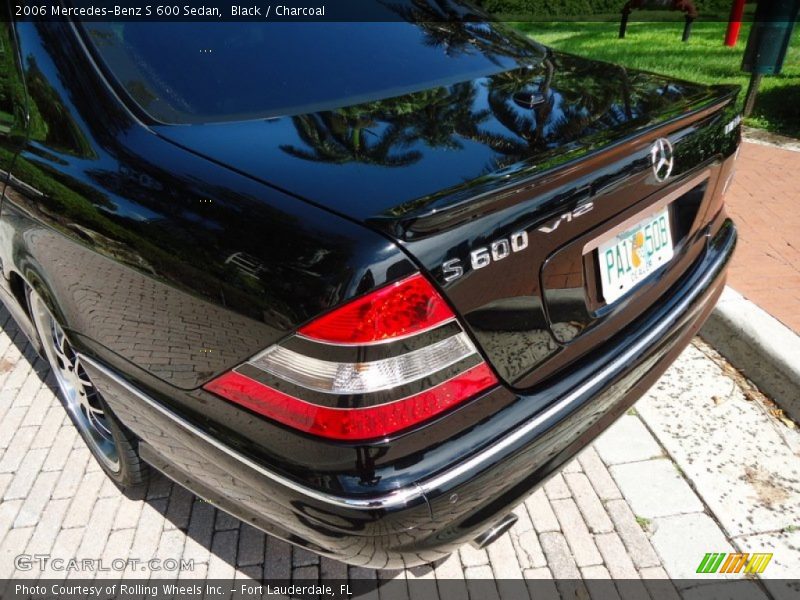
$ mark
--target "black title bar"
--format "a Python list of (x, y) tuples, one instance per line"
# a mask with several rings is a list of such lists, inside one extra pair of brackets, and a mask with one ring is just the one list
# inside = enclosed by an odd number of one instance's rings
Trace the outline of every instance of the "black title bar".
[[(384, 22), (388, 21), (445, 22), (486, 20), (487, 14), (474, 7), (481, 2), (470, 4), (452, 0), (286, 0), (282, 2), (259, 0), (252, 2), (232, 2), (228, 0), (177, 0), (172, 3), (130, 0), (10, 0), (11, 14), (15, 20), (53, 20), (70, 19), (88, 21), (156, 21), (163, 22), (194, 21), (217, 22), (299, 22), (306, 21), (329, 22)], [(501, 2), (492, 4), (500, 11), (491, 15), (491, 19), (503, 21), (618, 21), (620, 13), (604, 13), (592, 9), (592, 0), (587, 0), (588, 12), (584, 15), (571, 15), (567, 18), (538, 11), (503, 13), (505, 5)], [(651, 10), (633, 10), (628, 19), (632, 21), (682, 21), (685, 15), (679, 11)], [(704, 13), (701, 9), (696, 20), (718, 21), (726, 20), (728, 16), (717, 13)], [(512, 2), (509, 7), (518, 6)]]

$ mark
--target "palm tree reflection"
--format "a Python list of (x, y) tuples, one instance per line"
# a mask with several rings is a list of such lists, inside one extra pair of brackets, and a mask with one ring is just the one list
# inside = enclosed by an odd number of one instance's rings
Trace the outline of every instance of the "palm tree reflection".
[(371, 110), (361, 105), (357, 110), (349, 109), (292, 117), (298, 136), (310, 149), (308, 150), (292, 145), (281, 145), (281, 149), (287, 153), (298, 158), (319, 162), (338, 164), (356, 162), (391, 167), (406, 166), (421, 159), (421, 153), (417, 151), (399, 151), (400, 133), (395, 127), (378, 124), (375, 105)]
[[(492, 75), (379, 101), (291, 118), (297, 133), (297, 143), (281, 145), (281, 150), (299, 159), (336, 164), (357, 163), (383, 167), (409, 166), (422, 160), (429, 150), (456, 150), (468, 143), (483, 145), (489, 152), (484, 175), (534, 160), (540, 165), (549, 164), (555, 152), (562, 157), (580, 147), (595, 147), (618, 135), (621, 128), (637, 128), (687, 92), (686, 86), (648, 74), (630, 73), (617, 66), (592, 63), (572, 56), (549, 52), (535, 44), (520, 41), (515, 33), (499, 25), (470, 21), (463, 8), (447, 0), (413, 0), (385, 4), (423, 30), (426, 44), (441, 47), (448, 54), (479, 52), (493, 60), (502, 57), (507, 66), (509, 58), (518, 66)], [(528, 92), (544, 99), (532, 108), (514, 101), (516, 93)]]

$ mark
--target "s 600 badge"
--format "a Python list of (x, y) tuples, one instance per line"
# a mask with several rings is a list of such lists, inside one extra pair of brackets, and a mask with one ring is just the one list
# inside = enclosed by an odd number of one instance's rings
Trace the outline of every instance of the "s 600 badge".
[[(473, 270), (484, 268), (493, 262), (499, 261), (514, 253), (524, 250), (528, 245), (528, 235), (526, 231), (518, 231), (505, 238), (498, 239), (487, 246), (478, 248), (470, 252), (470, 264)], [(459, 258), (446, 261), (441, 265), (445, 282), (450, 282), (462, 276), (465, 271)]]

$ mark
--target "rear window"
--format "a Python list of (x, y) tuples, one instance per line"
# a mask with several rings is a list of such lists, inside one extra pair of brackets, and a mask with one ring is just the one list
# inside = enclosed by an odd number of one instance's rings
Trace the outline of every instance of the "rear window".
[(179, 23), (128, 22), (124, 23), (83, 23), (83, 30), (101, 63), (131, 98), (154, 119), (167, 123), (196, 123), (267, 118), (327, 110), (396, 96), (489, 75), (539, 60), (542, 52), (537, 46), (507, 37), (514, 35), (485, 23), (412, 23), (408, 22), (334, 23), (299, 22)]

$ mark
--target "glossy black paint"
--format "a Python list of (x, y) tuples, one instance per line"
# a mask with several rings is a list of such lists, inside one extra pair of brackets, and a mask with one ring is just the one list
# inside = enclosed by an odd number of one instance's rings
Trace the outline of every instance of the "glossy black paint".
[[(301, 25), (254, 22), (188, 22), (136, 23), (83, 22), (86, 41), (116, 87), (150, 119), (167, 124), (218, 123), (236, 121), (258, 121), (328, 111), (375, 102), (515, 68), (539, 63), (545, 50), (533, 44), (514, 44), (511, 32), (485, 27), (480, 22), (460, 24), (452, 30), (475, 40), (469, 46), (462, 41), (445, 48), (446, 26), (420, 26), (409, 20), (394, 18), (392, 11), (419, 0), (397, 0), (390, 5), (369, 2), (387, 11), (386, 18), (370, 22), (307, 22)], [(197, 53), (197, 39), (202, 39), (204, 52)], [(402, 162), (387, 161), (388, 165), (402, 166)], [(212, 76), (197, 76), (204, 71)]]
[[(270, 470), (315, 490), (357, 499), (409, 488), (492, 444), (592, 376), (685, 294), (711, 261), (732, 251), (733, 230), (719, 206), (740, 136), (723, 130), (733, 117), (733, 89), (697, 86), (543, 51), (511, 33), (490, 27), (475, 43), (462, 22), (424, 32), (436, 43), (536, 60), (527, 68), (356, 107), (258, 122), (171, 127), (157, 124), (121, 101), (91, 59), (78, 30), (68, 23), (10, 23), (0, 19), (5, 51), (1, 98), (14, 100), (0, 106), (0, 174), (7, 183), (0, 208), (1, 295), (25, 330), (31, 332), (21, 301), (24, 283), (40, 289), (82, 353), (210, 436)], [(448, 298), (505, 384), (417, 429), (371, 444), (332, 443), (306, 436), (234, 406), (199, 388), (203, 383), (287, 335), (322, 311), (421, 269), (427, 272)], [(464, 540), (531, 489), (638, 397), (672, 359), (702, 322), (724, 280), (718, 273), (677, 325), (623, 374), (625, 392), (613, 377), (604, 378), (571, 419), (550, 422), (513, 455), (498, 456), (491, 487), (481, 478), (458, 481), (460, 502), (448, 505), (451, 490), (439, 490), (403, 510), (344, 510), (286, 491), (185, 435), (100, 371), (93, 373), (112, 407), (142, 440), (146, 459), (200, 494), (274, 534), (342, 559), (382, 567), (433, 560)], [(705, 172), (706, 187), (676, 261), (626, 299), (606, 310), (588, 295), (593, 319), (575, 339), (558, 337), (554, 310), (542, 301), (546, 262), (581, 236), (592, 236), (657, 202), (666, 193)], [(520, 229), (530, 233), (528, 250), (445, 283), (440, 264)], [(676, 148), (676, 168), (665, 185), (654, 181), (646, 156), (656, 137), (668, 137)], [(589, 202), (594, 210), (545, 234), (538, 229)], [(520, 89), (540, 92), (549, 100), (529, 110), (513, 101)], [(355, 534), (371, 539), (356, 552), (348, 536)]]
[[(289, 117), (277, 117), (254, 122), (209, 123), (199, 127), (152, 126), (155, 132), (179, 145), (360, 222), (370, 221), (408, 241), (445, 227), (458, 204), (471, 204), (484, 190), (495, 194), (522, 178), (540, 174), (585, 157), (609, 143), (637, 134), (716, 100), (727, 91), (592, 62), (550, 51), (543, 57), (536, 53), (525, 57), (527, 65), (497, 74), (383, 100), (338, 109)], [(523, 54), (522, 48), (529, 44), (510, 32), (500, 42), (493, 39), (484, 52)], [(625, 158), (639, 161), (639, 165), (620, 164), (597, 186), (605, 188), (646, 167), (642, 155)], [(541, 90), (548, 102), (532, 110), (516, 106), (512, 94), (521, 89)], [(440, 23), (429, 33), (435, 42)]]
[[(167, 418), (133, 398), (129, 390), (94, 368), (90, 368), (93, 379), (103, 384), (107, 397), (118, 413), (148, 440), (142, 455), (176, 481), (250, 523), (284, 539), (337, 559), (378, 568), (397, 568), (439, 560), (497, 520), (616, 419), (649, 388), (690, 341), (713, 308), (724, 285), (724, 270), (737, 239), (732, 223), (721, 214), (709, 228), (719, 233), (707, 239), (702, 256), (669, 299), (650, 310), (642, 320), (620, 332), (611, 343), (575, 365), (572, 377), (558, 378), (530, 395), (521, 395), (476, 427), (435, 450), (414, 466), (421, 484), (445, 467), (458, 467), (466, 456), (490, 449), (552, 403), (554, 398), (575, 397), (572, 404), (541, 419), (537, 426), (474, 469), (466, 470), (443, 487), (426, 488), (424, 497), (392, 509), (351, 510), (331, 505), (273, 482), (176, 425), (175, 421)], [(629, 360), (619, 360), (658, 327), (662, 331)], [(507, 391), (499, 388), (480, 400), (490, 402)]]

